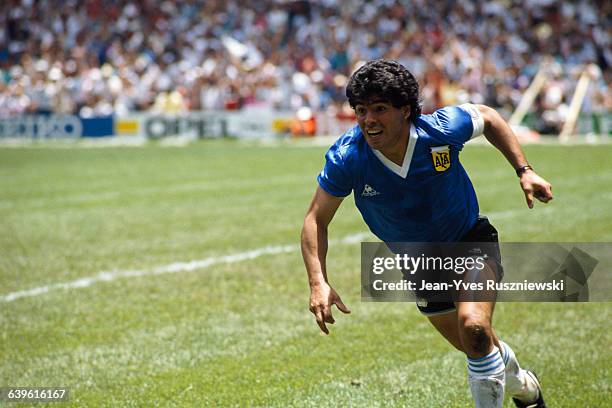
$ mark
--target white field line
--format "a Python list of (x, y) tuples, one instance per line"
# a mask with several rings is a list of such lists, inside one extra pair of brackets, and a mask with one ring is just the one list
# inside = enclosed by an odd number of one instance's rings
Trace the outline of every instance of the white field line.
[[(215, 265), (235, 263), (254, 259), (266, 255), (272, 255), (284, 253), (296, 252), (300, 250), (299, 245), (286, 245), (282, 246), (267, 246), (248, 251), (226, 255), (185, 262), (178, 262), (160, 266), (151, 269), (103, 271), (93, 276), (81, 278), (73, 281), (46, 285), (6, 294), (0, 296), (0, 302), (9, 302), (26, 297), (35, 297), (53, 291), (61, 289), (72, 289), (88, 287), (100, 282), (108, 282), (123, 278), (127, 278), (158, 275), (164, 274), (186, 272), (207, 268)], [(373, 235), (369, 233), (359, 233), (346, 236), (340, 240), (332, 240), (329, 244), (356, 244)], [(487, 214), (493, 222), (500, 219), (513, 217), (519, 214), (528, 214), (527, 209), (492, 212)], [(550, 213), (553, 208), (541, 208), (539, 213)]]
[[(26, 297), (35, 297), (53, 291), (61, 289), (72, 289), (88, 287), (100, 282), (108, 282), (123, 278), (128, 278), (185, 272), (208, 268), (215, 265), (235, 263), (258, 258), (264, 255), (272, 255), (284, 253), (296, 252), (300, 250), (299, 245), (285, 245), (283, 246), (268, 246), (248, 251), (215, 257), (211, 257), (200, 260), (194, 260), (187, 262), (180, 262), (164, 265), (150, 269), (104, 271), (92, 276), (82, 278), (72, 281), (41, 286), (26, 290), (18, 291), (0, 296), (0, 302), (11, 302), (18, 299)], [(347, 236), (340, 240), (330, 242), (333, 244), (353, 244), (358, 243), (372, 235), (368, 233), (360, 233)]]

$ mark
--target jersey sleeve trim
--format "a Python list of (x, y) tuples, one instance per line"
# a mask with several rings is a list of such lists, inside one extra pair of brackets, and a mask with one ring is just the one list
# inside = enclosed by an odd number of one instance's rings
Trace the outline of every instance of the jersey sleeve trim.
[(482, 115), (476, 106), (469, 103), (458, 106), (463, 110), (469, 114), (471, 118), (473, 127), (472, 136), (471, 134), (470, 140), (483, 134), (484, 130), (484, 119)]

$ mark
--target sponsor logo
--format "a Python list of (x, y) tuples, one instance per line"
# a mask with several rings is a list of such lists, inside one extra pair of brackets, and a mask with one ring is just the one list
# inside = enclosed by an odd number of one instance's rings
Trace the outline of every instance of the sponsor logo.
[(50, 115), (26, 115), (18, 117), (13, 117), (0, 120), (0, 138), (22, 138), (45, 139), (72, 138), (78, 138), (83, 136), (83, 123), (79, 116), (63, 114), (54, 114)]
[(364, 188), (361, 194), (361, 196), (368, 197), (379, 195), (380, 193), (373, 189), (370, 185), (366, 184), (365, 184)]

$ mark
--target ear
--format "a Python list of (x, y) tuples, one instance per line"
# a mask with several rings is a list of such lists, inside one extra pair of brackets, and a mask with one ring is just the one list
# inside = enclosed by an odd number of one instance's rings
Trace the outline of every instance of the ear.
[(402, 113), (405, 120), (409, 120), (411, 111), (411, 107), (409, 105), (405, 105), (407, 106), (402, 107)]

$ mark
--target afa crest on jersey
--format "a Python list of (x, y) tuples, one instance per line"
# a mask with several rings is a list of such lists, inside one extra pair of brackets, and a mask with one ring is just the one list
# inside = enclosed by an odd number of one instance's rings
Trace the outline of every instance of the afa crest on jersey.
[(431, 147), (431, 152), (433, 165), (436, 171), (443, 172), (450, 168), (451, 163), (450, 158), (450, 149), (448, 144), (443, 146), (439, 146)]

